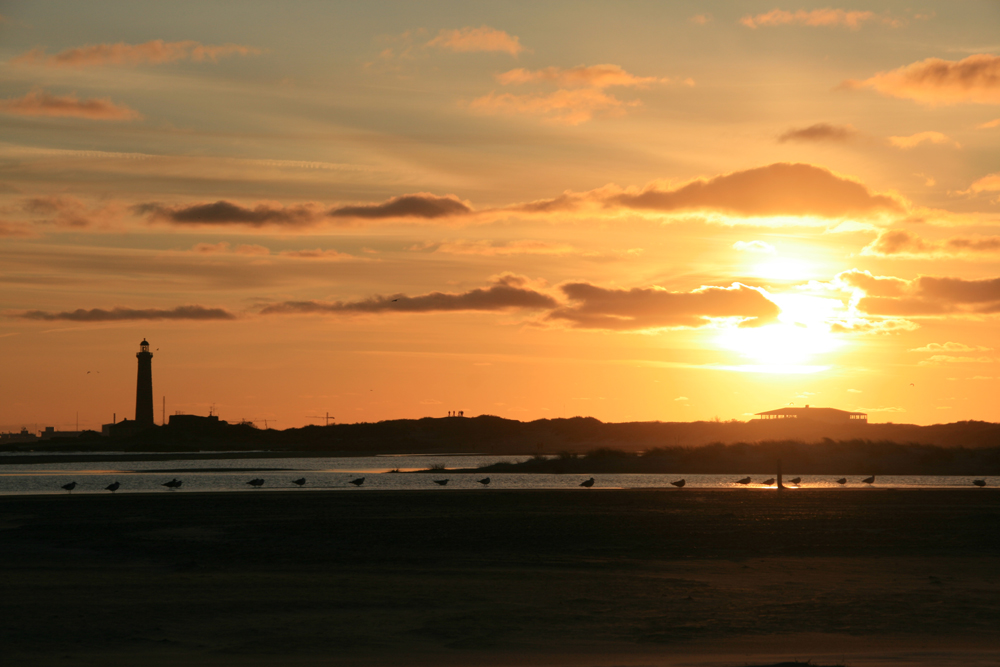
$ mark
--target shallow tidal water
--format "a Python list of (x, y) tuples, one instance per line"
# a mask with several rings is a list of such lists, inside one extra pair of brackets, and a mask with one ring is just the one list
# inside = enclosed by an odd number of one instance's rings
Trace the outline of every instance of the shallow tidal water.
[[(157, 461), (101, 462), (62, 462), (27, 464), (6, 464), (0, 454), (0, 495), (66, 494), (63, 485), (76, 481), (72, 494), (93, 493), (107, 494), (106, 487), (117, 481), (121, 485), (116, 493), (263, 492), (278, 490), (300, 489), (291, 481), (305, 477), (301, 491), (341, 489), (352, 492), (363, 492), (370, 489), (445, 492), (456, 489), (541, 489), (576, 488), (591, 475), (562, 474), (489, 473), (489, 486), (478, 482), (488, 475), (483, 473), (455, 473), (454, 469), (469, 469), (501, 462), (525, 461), (526, 456), (434, 454), (422, 455), (350, 457), (210, 459)], [(684, 478), (686, 488), (713, 489), (734, 489), (765, 492), (777, 487), (762, 485), (767, 476), (751, 476), (754, 481), (744, 486), (736, 483), (739, 475), (684, 475), (678, 474), (595, 474), (592, 490), (619, 488), (670, 488), (671, 482)], [(975, 488), (969, 476), (908, 476), (878, 476), (872, 488)], [(785, 486), (791, 489), (825, 488), (868, 489), (863, 476), (837, 475), (803, 475), (800, 487), (789, 484), (789, 480), (799, 475), (790, 469), (784, 476)], [(164, 487), (164, 483), (174, 479), (182, 481), (182, 486), (174, 491)], [(246, 483), (255, 478), (264, 479), (264, 484), (257, 489)], [(1000, 478), (986, 478), (987, 488), (1000, 484)], [(841, 487), (835, 481), (844, 476), (849, 481)], [(364, 483), (357, 487), (350, 482), (364, 477)], [(448, 480), (447, 485), (438, 485), (435, 480)]]

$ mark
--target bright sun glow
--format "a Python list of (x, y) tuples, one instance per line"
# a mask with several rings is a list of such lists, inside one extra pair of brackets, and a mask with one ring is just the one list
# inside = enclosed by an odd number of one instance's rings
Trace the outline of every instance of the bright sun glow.
[(795, 294), (770, 296), (782, 308), (779, 323), (755, 328), (730, 328), (723, 331), (716, 342), (723, 347), (735, 351), (756, 364), (756, 368), (764, 372), (798, 373), (822, 370), (822, 366), (807, 366), (807, 362), (814, 361), (817, 356), (831, 352), (843, 345), (843, 341), (832, 333), (827, 322), (843, 308), (843, 304), (836, 300)]

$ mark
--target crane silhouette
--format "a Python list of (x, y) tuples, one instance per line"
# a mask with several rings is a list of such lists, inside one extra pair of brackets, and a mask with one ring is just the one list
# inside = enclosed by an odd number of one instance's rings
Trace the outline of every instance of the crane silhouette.
[(328, 426), (331, 419), (335, 419), (330, 416), (328, 410), (325, 414), (325, 416), (313, 415), (306, 416), (307, 418), (314, 419), (312, 418), (319, 419), (325, 419), (325, 426)]

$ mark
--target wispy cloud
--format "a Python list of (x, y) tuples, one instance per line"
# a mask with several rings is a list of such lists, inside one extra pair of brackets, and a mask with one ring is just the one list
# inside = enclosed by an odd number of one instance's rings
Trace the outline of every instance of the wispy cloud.
[(1000, 253), (1000, 236), (955, 237), (937, 241), (926, 240), (906, 230), (885, 230), (871, 243), (862, 250), (862, 255), (885, 257), (959, 256), (964, 255)]
[(520, 67), (497, 75), (497, 80), (503, 85), (509, 85), (544, 82), (566, 87), (587, 87), (602, 88), (614, 86), (635, 87), (647, 87), (656, 83), (670, 83), (673, 79), (654, 77), (642, 77), (631, 74), (619, 66), (611, 63), (591, 66), (579, 66), (570, 68), (550, 67), (537, 70), (528, 70)]
[(107, 98), (78, 99), (75, 94), (61, 96), (53, 95), (41, 90), (34, 90), (19, 98), (8, 98), (0, 100), (0, 112), (25, 116), (38, 116), (71, 117), (95, 120), (132, 120), (143, 117), (138, 112), (123, 105), (117, 105)]
[(237, 224), (258, 227), (269, 225), (296, 227), (314, 224), (322, 217), (322, 211), (317, 205), (309, 203), (286, 206), (273, 202), (260, 203), (252, 207), (247, 207), (223, 200), (210, 203), (168, 206), (156, 203), (143, 203), (132, 208), (135, 213), (148, 216), (150, 220), (167, 222), (180, 225), (228, 225)]
[(912, 352), (963, 352), (990, 351), (992, 348), (980, 346), (972, 346), (955, 342), (949, 341), (943, 344), (935, 343), (930, 343), (924, 346), (917, 348), (913, 348), (908, 351)]
[(778, 143), (792, 142), (828, 142), (843, 143), (853, 138), (858, 133), (852, 125), (834, 125), (826, 123), (820, 123), (802, 128), (792, 128), (778, 136)]
[(863, 24), (875, 22), (895, 27), (899, 26), (902, 22), (887, 16), (880, 16), (871, 11), (865, 11), (824, 8), (823, 9), (807, 10), (800, 9), (793, 12), (788, 10), (774, 9), (768, 12), (755, 15), (746, 15), (739, 20), (740, 24), (753, 29), (760, 27), (767, 27), (787, 25), (797, 25), (813, 27), (845, 27), (855, 30), (859, 29)]
[(772, 244), (758, 240), (757, 240), (747, 242), (741, 241), (736, 241), (732, 247), (736, 250), (744, 252), (767, 254), (775, 254), (776, 250)]
[(610, 87), (646, 88), (654, 84), (681, 83), (694, 86), (694, 80), (634, 75), (615, 64), (601, 64), (592, 66), (580, 66), (569, 68), (551, 67), (535, 70), (517, 68), (497, 75), (498, 82), (503, 85), (543, 84), (557, 86), (557, 91), (521, 94), (492, 92), (471, 101), (468, 108), (481, 113), (521, 114), (541, 116), (550, 122), (566, 125), (577, 125), (591, 120), (596, 114), (621, 115), (626, 108), (642, 105), (639, 100), (624, 101), (608, 93), (604, 89)]
[(138, 44), (129, 44), (122, 42), (111, 44), (97, 44), (66, 50), (50, 55), (42, 49), (35, 49), (15, 58), (11, 62), (15, 64), (40, 64), (52, 67), (80, 67), (110, 65), (160, 64), (186, 60), (197, 62), (206, 61), (216, 62), (222, 57), (237, 55), (247, 56), (262, 53), (258, 48), (235, 44), (205, 45), (193, 40), (169, 42), (160, 39)]
[(952, 61), (935, 58), (930, 58), (886, 72), (880, 72), (865, 80), (846, 80), (840, 87), (851, 89), (870, 88), (886, 95), (913, 100), (930, 105), (944, 105), (964, 103), (1000, 104), (1000, 57), (989, 54), (975, 54), (959, 61)]
[(96, 308), (88, 310), (80, 309), (55, 313), (36, 310), (8, 313), (12, 316), (23, 319), (49, 321), (98, 322), (140, 320), (229, 320), (236, 319), (236, 315), (221, 308), (208, 308), (197, 304), (169, 309), (137, 309), (117, 307), (109, 310)]
[(857, 301), (856, 308), (863, 313), (887, 316), (920, 316), (975, 315), (1000, 313), (1000, 278), (974, 279), (928, 276), (922, 275), (910, 280), (887, 276), (873, 276), (870, 272), (855, 269), (838, 274), (834, 281), (850, 289), (860, 290), (863, 294)]
[(411, 218), (434, 219), (468, 214), (472, 212), (471, 207), (454, 196), (439, 196), (428, 193), (418, 193), (391, 198), (384, 203), (346, 206), (332, 209), (326, 215), (335, 218), (385, 219), (392, 218)]
[(873, 193), (863, 184), (812, 165), (799, 163), (776, 163), (767, 166), (734, 172), (673, 187), (653, 184), (640, 190), (626, 189), (611, 186), (583, 193), (567, 193), (557, 198), (516, 205), (509, 208), (526, 212), (548, 213), (578, 210), (596, 206), (603, 210), (618, 209), (664, 213), (695, 210), (714, 211), (745, 216), (815, 216), (834, 219), (854, 215), (872, 215), (884, 212), (902, 213), (905, 209), (904, 203), (893, 197)]
[(776, 321), (781, 309), (761, 290), (737, 283), (729, 287), (706, 286), (690, 292), (674, 292), (658, 287), (624, 289), (600, 287), (586, 282), (566, 283), (559, 287), (571, 303), (548, 314), (548, 320), (567, 322), (574, 328), (632, 331), (677, 327), (701, 327), (711, 324), (712, 319), (731, 318), (741, 320), (741, 326), (758, 326)]
[(261, 314), (374, 314), (395, 312), (413, 313), (469, 311), (501, 311), (515, 309), (549, 309), (558, 306), (555, 298), (531, 288), (527, 279), (509, 274), (499, 277), (487, 288), (478, 288), (460, 293), (435, 292), (411, 297), (404, 294), (397, 294), (386, 296), (377, 295), (360, 301), (290, 301), (268, 305), (261, 310)]
[(959, 143), (942, 133), (934, 131), (926, 131), (907, 136), (892, 136), (888, 138), (889, 143), (897, 148), (908, 149), (927, 143), (950, 145), (954, 147), (961, 147)]
[(520, 53), (525, 50), (518, 37), (510, 35), (506, 32), (484, 25), (477, 28), (467, 26), (456, 30), (441, 30), (438, 35), (427, 43), (428, 46), (436, 47), (458, 53), (475, 52), (504, 52), (516, 57)]

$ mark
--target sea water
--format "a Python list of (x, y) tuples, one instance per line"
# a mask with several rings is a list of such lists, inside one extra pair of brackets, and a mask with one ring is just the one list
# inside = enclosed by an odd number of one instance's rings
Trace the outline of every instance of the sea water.
[[(299, 489), (291, 480), (306, 478), (302, 491), (339, 489), (352, 492), (371, 490), (420, 490), (445, 492), (456, 489), (576, 489), (585, 480), (593, 476), (595, 482), (591, 489), (674, 488), (671, 483), (684, 478), (684, 489), (738, 489), (768, 491), (777, 487), (762, 484), (769, 476), (752, 477), (752, 482), (746, 486), (735, 483), (743, 475), (671, 474), (602, 474), (456, 473), (455, 469), (477, 468), (500, 462), (521, 462), (529, 457), (464, 454), (431, 454), (357, 457), (176, 459), (165, 461), (145, 461), (61, 462), (26, 464), (6, 464), (0, 454), (0, 495), (68, 493), (61, 486), (76, 481), (73, 495), (91, 493), (107, 494), (106, 487), (117, 481), (120, 485), (117, 493), (250, 492)], [(877, 476), (873, 488), (974, 488), (971, 476), (902, 476)], [(783, 476), (787, 488), (869, 488), (862, 475), (801, 475), (791, 470)], [(174, 492), (162, 485), (173, 479), (182, 480), (182, 486)], [(254, 488), (246, 483), (255, 478), (264, 479), (263, 487)], [(1000, 478), (986, 477), (987, 488), (1000, 485)], [(790, 486), (788, 479), (802, 476), (801, 487)], [(359, 487), (350, 482), (363, 477), (364, 481)], [(835, 480), (844, 477), (849, 481), (840, 486)], [(487, 477), (491, 480), (487, 486), (479, 482)], [(448, 479), (446, 486), (434, 482)]]

